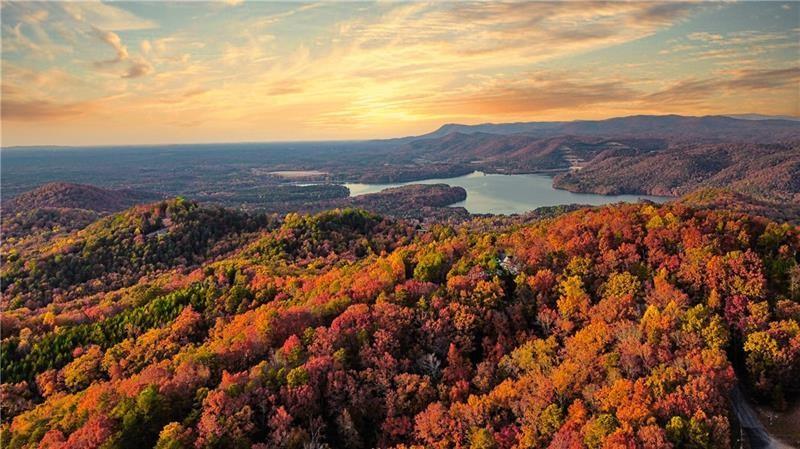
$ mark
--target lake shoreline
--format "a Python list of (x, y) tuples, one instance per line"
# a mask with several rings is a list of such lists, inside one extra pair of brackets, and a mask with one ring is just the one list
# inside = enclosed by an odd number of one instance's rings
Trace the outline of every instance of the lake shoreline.
[[(530, 171), (502, 170), (474, 169), (470, 172), (456, 176), (449, 176), (445, 178), (431, 177), (402, 177), (401, 180), (395, 180), (384, 182), (360, 182), (356, 179), (338, 180), (312, 182), (307, 182), (297, 185), (337, 184), (338, 185), (359, 184), (368, 185), (389, 185), (398, 184), (407, 185), (419, 182), (437, 180), (445, 181), (450, 179), (454, 179), (474, 173), (481, 173), (485, 175), (504, 175), (508, 176), (523, 175), (541, 175), (548, 176), (554, 179), (557, 175), (571, 172), (570, 168), (555, 168)], [(630, 192), (624, 191), (611, 193), (595, 190), (584, 190), (570, 186), (559, 185), (554, 182), (552, 186), (554, 189), (579, 194), (590, 194), (606, 196), (628, 195), (637, 196), (645, 196), (677, 199), (679, 196), (671, 194), (647, 192)]]
[(475, 170), (468, 174), (456, 177), (442, 178), (431, 178), (398, 183), (344, 183), (350, 192), (351, 198), (367, 194), (376, 193), (389, 188), (418, 184), (445, 184), (464, 188), (467, 192), (466, 200), (453, 203), (449, 207), (463, 207), (471, 214), (517, 214), (529, 212), (538, 208), (563, 205), (578, 204), (593, 206), (622, 202), (634, 203), (644, 200), (660, 203), (675, 199), (671, 197), (640, 194), (603, 195), (591, 193), (581, 193), (555, 188), (552, 183), (553, 175), (546, 173), (508, 174), (498, 173), (487, 173)]

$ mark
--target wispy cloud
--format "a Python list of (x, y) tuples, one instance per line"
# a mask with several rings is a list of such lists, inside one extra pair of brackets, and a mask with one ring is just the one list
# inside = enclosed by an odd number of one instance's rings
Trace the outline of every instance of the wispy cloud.
[(3, 119), (15, 121), (41, 121), (60, 120), (87, 114), (91, 112), (90, 104), (86, 102), (60, 104), (43, 100), (33, 100), (21, 101), (10, 99), (3, 99), (2, 104)]
[[(135, 139), (171, 140), (190, 139), (237, 140), (375, 137), (423, 131), (444, 121), (465, 121), (597, 118), (615, 114), (729, 112), (746, 103), (759, 113), (797, 113), (797, 56), (800, 52), (798, 26), (744, 20), (721, 24), (719, 14), (734, 12), (748, 18), (748, 4), (673, 2), (470, 2), (282, 3), (254, 2), (104, 3), (96, 1), (75, 3), (3, 3), (3, 85), (12, 95), (3, 97), (4, 135), (22, 141), (34, 126), (47, 127), (49, 136), (74, 136), (77, 131), (122, 140), (131, 126), (144, 130)], [(780, 4), (768, 6), (777, 14), (785, 13)]]
[(64, 2), (57, 4), (76, 21), (90, 25), (104, 30), (121, 31), (150, 29), (159, 26), (156, 22), (139, 17), (123, 9), (108, 3), (104, 3), (99, 0), (86, 0), (77, 2)]
[(122, 76), (124, 78), (137, 78), (145, 76), (153, 72), (153, 67), (150, 63), (143, 59), (137, 59), (129, 66), (127, 70)]
[(46, 99), (40, 99), (32, 98), (22, 90), (11, 85), (3, 84), (2, 89), (2, 101), (0, 109), (4, 120), (19, 121), (30, 121), (34, 122), (43, 121), (62, 120), (77, 117), (92, 112), (94, 105), (89, 102), (64, 102), (60, 103)]
[(755, 93), (761, 91), (789, 88), (789, 95), (794, 91), (795, 99), (800, 100), (797, 96), (800, 95), (800, 66), (780, 69), (770, 70), (741, 70), (730, 73), (724, 77), (682, 80), (660, 91), (643, 96), (641, 99), (649, 103), (688, 104), (703, 103), (709, 99), (723, 95)]
[(93, 27), (93, 32), (96, 37), (111, 47), (115, 53), (115, 58), (94, 63), (99, 66), (116, 64), (128, 59), (129, 54), (126, 46), (123, 45), (120, 38), (116, 33), (99, 29), (100, 28)]

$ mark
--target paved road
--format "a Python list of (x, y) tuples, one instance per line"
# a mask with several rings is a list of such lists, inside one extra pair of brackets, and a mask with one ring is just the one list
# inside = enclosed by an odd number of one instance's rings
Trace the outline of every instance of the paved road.
[(781, 447), (767, 432), (754, 411), (747, 401), (745, 396), (738, 385), (731, 391), (731, 401), (733, 409), (743, 429), (752, 449), (777, 449)]

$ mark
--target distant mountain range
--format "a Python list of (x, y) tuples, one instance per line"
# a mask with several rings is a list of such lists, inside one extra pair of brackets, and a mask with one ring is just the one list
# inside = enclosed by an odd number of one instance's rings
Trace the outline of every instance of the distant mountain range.
[(737, 140), (762, 143), (766, 141), (772, 142), (786, 138), (797, 137), (800, 129), (800, 119), (796, 118), (762, 116), (753, 114), (738, 116), (710, 116), (694, 117), (674, 115), (642, 115), (596, 120), (585, 120), (554, 122), (533, 122), (498, 124), (490, 123), (474, 125), (445, 124), (434, 132), (415, 137), (414, 139), (438, 138), (454, 133), (470, 134), (483, 133), (506, 135), (519, 134), (540, 137), (548, 137), (568, 135), (579, 136), (619, 136), (697, 140)]
[(747, 120), (783, 120), (796, 121), (800, 122), (800, 117), (795, 116), (777, 115), (750, 114), (735, 114), (733, 115), (728, 115), (728, 117)]
[(104, 190), (78, 184), (51, 184), (24, 195), (19, 195), (49, 181), (62, 180), (67, 173), (70, 181), (116, 188), (125, 187), (156, 191), (198, 200), (262, 208), (268, 197), (275, 208), (345, 196), (340, 186), (307, 188), (291, 185), (268, 174), (275, 170), (313, 170), (324, 173), (325, 181), (387, 183), (460, 176), (478, 170), (490, 173), (555, 173), (555, 187), (581, 192), (647, 194), (680, 196), (701, 188), (726, 188), (767, 201), (800, 202), (800, 120), (746, 114), (740, 117), (714, 116), (643, 115), (599, 120), (468, 125), (449, 124), (425, 135), (394, 139), (353, 142), (332, 142), (217, 144), (96, 149), (3, 149), (3, 197), (21, 196), (3, 203), (3, 212), (59, 207), (106, 212), (122, 209), (134, 203), (151, 201), (130, 190)]
[(402, 154), (410, 153), (429, 161), (473, 164), (485, 170), (504, 172), (565, 171), (554, 179), (556, 187), (578, 192), (591, 192), (605, 194), (647, 194), (680, 196), (700, 188), (728, 188), (757, 198), (800, 204), (800, 121), (796, 118), (746, 114), (737, 117), (723, 116), (690, 117), (674, 115), (659, 116), (645, 115), (596, 120), (466, 125), (448, 124), (431, 133), (409, 139), (396, 151)]

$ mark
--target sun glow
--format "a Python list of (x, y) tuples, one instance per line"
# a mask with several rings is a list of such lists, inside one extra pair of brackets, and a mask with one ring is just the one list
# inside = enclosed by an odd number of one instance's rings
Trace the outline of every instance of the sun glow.
[[(798, 5), (793, 3), (715, 4), (633, 2), (589, 3), (248, 3), (79, 2), (75, 3), (2, 2), (2, 145), (195, 142), (209, 141), (341, 139), (387, 137), (427, 131), (443, 123), (601, 118), (618, 115), (675, 113), (695, 115), (742, 112), (800, 115)], [(202, 28), (191, 17), (203, 17)]]

